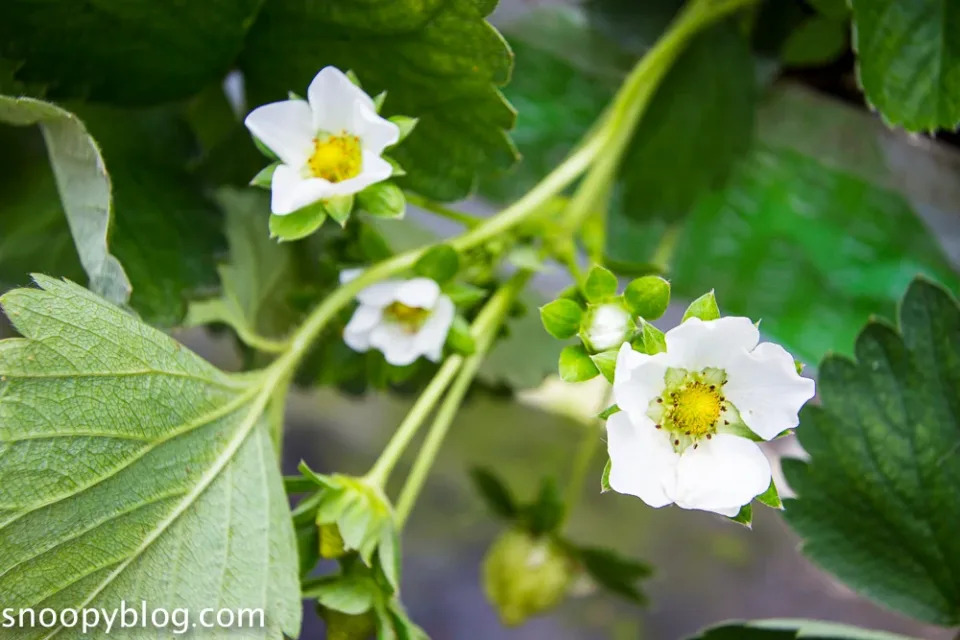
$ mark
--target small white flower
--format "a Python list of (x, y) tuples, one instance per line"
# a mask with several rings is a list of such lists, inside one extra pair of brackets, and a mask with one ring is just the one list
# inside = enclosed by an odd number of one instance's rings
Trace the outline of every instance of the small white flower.
[(400, 128), (377, 114), (373, 101), (344, 74), (334, 67), (326, 67), (318, 73), (309, 86), (306, 100), (295, 99), (267, 104), (252, 111), (245, 119), (245, 124), (252, 134), (274, 153), (282, 162), (273, 173), (271, 209), (274, 214), (285, 215), (323, 199), (353, 194), (392, 175), (392, 166), (380, 156), (385, 148), (398, 142)]
[(586, 324), (584, 338), (591, 350), (599, 352), (618, 347), (627, 340), (629, 333), (634, 327), (630, 314), (623, 306), (613, 303), (607, 303), (591, 308)]
[(635, 352), (628, 343), (620, 349), (615, 371), (613, 393), (620, 411), (607, 419), (608, 449), (611, 460), (610, 487), (618, 492), (635, 495), (654, 508), (674, 503), (683, 508), (712, 511), (731, 517), (769, 486), (771, 475), (770, 465), (756, 443), (742, 435), (752, 432), (766, 441), (799, 424), (798, 409), (815, 394), (814, 382), (798, 375), (793, 358), (779, 344), (759, 343), (759, 331), (747, 317), (728, 317), (705, 322), (693, 317), (665, 334), (667, 351), (652, 356)]
[[(362, 353), (372, 348), (381, 351), (389, 364), (399, 366), (411, 364), (422, 355), (435, 362), (441, 359), (443, 346), (455, 314), (455, 306), (449, 297), (441, 293), (439, 285), (432, 279), (420, 277), (407, 280), (388, 280), (367, 287), (358, 294), (359, 305), (344, 330), (344, 340), (351, 349)], [(359, 274), (361, 270), (348, 270), (341, 273), (341, 281), (349, 281)]]

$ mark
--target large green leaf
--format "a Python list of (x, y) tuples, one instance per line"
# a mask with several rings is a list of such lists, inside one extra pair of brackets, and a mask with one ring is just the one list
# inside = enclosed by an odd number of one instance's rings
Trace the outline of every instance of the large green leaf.
[(509, 79), (512, 57), (505, 41), (483, 18), (496, 3), (471, 0), (379, 0), (363, 3), (342, 0), (308, 3), (297, 0), (273, 0), (267, 4), (250, 34), (242, 61), (253, 105), (284, 98), (290, 90), (302, 93), (317, 71), (328, 64), (355, 71), (365, 88), (372, 95), (388, 89), (384, 113), (409, 115), (420, 119), (414, 133), (392, 153), (408, 173), (405, 185), (433, 198), (448, 200), (461, 198), (471, 190), (478, 170), (509, 166), (515, 159), (515, 151), (504, 131), (514, 123), (514, 112), (497, 89)]
[(18, 80), (47, 85), (47, 95), (53, 98), (81, 98), (128, 104), (152, 104), (189, 96), (228, 71), (263, 0), (210, 0), (178, 3), (175, 7), (149, 0), (126, 0), (122, 2), (88, 2), (81, 6), (72, 0), (10, 0), (4, 4), (3, 19), (0, 23), (0, 56), (21, 63), (16, 73)]
[[(152, 608), (202, 607), (263, 608), (267, 626), (246, 636), (281, 639), (281, 632), (296, 638), (300, 616), (296, 543), (264, 411), (282, 376), (272, 370), (238, 377), (224, 374), (169, 338), (75, 284), (37, 276), (41, 289), (14, 289), (0, 299), (7, 315), (23, 337), (0, 342), (0, 589), (7, 607), (49, 607), (59, 611), (82, 606), (113, 608), (143, 600)], [(6, 630), (5, 638), (49, 637), (50, 629)], [(235, 630), (193, 629), (196, 638), (234, 638)], [(81, 639), (80, 628), (59, 630), (58, 638)]]
[(728, 622), (704, 631), (688, 640), (786, 640), (803, 639), (834, 640), (911, 640), (904, 636), (881, 631), (870, 630), (842, 624), (812, 620), (782, 619), (770, 619), (745, 622)]
[(856, 361), (836, 356), (827, 357), (820, 367), (819, 385), (822, 407), (804, 407), (797, 433), (810, 461), (784, 460), (784, 473), (798, 498), (786, 501), (786, 520), (802, 536), (804, 553), (858, 592), (889, 607), (922, 620), (948, 626), (960, 624), (960, 487), (960, 310), (948, 292), (920, 278), (911, 284), (900, 306), (900, 331), (883, 322), (870, 322), (857, 339)]
[(858, 75), (868, 100), (890, 122), (912, 131), (956, 128), (960, 121), (960, 5), (954, 0), (914, 0), (907, 2), (896, 0), (852, 0), (854, 23), (854, 46), (858, 55)]
[[(91, 289), (114, 303), (124, 304), (130, 296), (131, 285), (120, 262), (109, 252), (108, 239), (112, 218), (111, 183), (99, 148), (82, 123), (75, 115), (50, 103), (32, 99), (0, 96), (0, 122), (18, 126), (39, 125), (44, 137), (62, 206), (82, 264), (88, 275)], [(24, 202), (42, 201), (42, 189), (28, 187), (20, 204), (15, 198), (8, 207), (22, 207)], [(52, 213), (60, 208), (48, 200), (47, 205), (38, 207), (38, 212)], [(25, 225), (37, 225), (37, 219), (24, 217)], [(5, 241), (23, 234), (13, 229)], [(46, 173), (42, 171), (36, 174), (38, 183)], [(4, 211), (4, 217), (11, 215), (10, 211)], [(33, 233), (42, 230), (33, 226)], [(4, 261), (9, 259), (4, 251)]]

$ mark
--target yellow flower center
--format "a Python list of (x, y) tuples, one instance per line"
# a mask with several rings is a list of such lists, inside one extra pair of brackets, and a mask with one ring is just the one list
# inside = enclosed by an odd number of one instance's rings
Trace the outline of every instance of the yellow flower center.
[(315, 177), (324, 179), (332, 183), (336, 183), (357, 176), (362, 170), (362, 151), (359, 138), (345, 133), (338, 135), (319, 136), (314, 139), (315, 149), (308, 161), (308, 166), (311, 174)]
[(399, 325), (412, 334), (419, 330), (430, 314), (429, 310), (424, 308), (408, 306), (400, 302), (393, 302), (384, 309), (384, 316), (391, 321)]
[(686, 435), (700, 437), (713, 432), (723, 407), (720, 393), (715, 386), (711, 387), (700, 382), (693, 382), (680, 390), (669, 400), (672, 404), (672, 417), (677, 429)]

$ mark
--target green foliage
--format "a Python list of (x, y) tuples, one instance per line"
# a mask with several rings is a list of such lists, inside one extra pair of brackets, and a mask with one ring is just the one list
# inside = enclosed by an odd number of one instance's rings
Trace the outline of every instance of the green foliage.
[(473, 0), (441, 0), (427, 4), (410, 0), (389, 0), (378, 4), (375, 11), (347, 0), (310, 4), (292, 0), (273, 0), (266, 4), (249, 34), (241, 60), (253, 105), (280, 99), (289, 89), (305, 87), (319, 68), (330, 65), (355, 71), (369, 95), (389, 91), (383, 110), (388, 114), (409, 114), (419, 119), (414, 133), (391, 153), (407, 172), (402, 184), (436, 200), (452, 200), (465, 196), (473, 186), (477, 171), (507, 167), (515, 161), (515, 151), (504, 131), (514, 123), (514, 112), (496, 88), (508, 80), (512, 62), (508, 46), (483, 17), (493, 6), (481, 6)]
[(509, 489), (498, 476), (488, 469), (480, 468), (473, 468), (469, 474), (477, 491), (493, 514), (505, 519), (514, 519), (518, 513), (518, 507)]
[(812, 66), (825, 64), (834, 60), (846, 51), (848, 27), (846, 18), (838, 19), (822, 15), (810, 17), (800, 24), (798, 28), (792, 32), (785, 42), (781, 54), (782, 61), (788, 66)]
[(911, 640), (905, 636), (879, 631), (874, 631), (837, 623), (811, 620), (777, 619), (746, 622), (728, 622), (704, 631), (688, 640), (789, 640), (802, 639), (835, 640)]
[(637, 585), (640, 580), (650, 577), (653, 572), (652, 567), (644, 562), (625, 557), (609, 549), (592, 547), (578, 547), (575, 555), (582, 565), (586, 573), (600, 586), (637, 604), (644, 604), (648, 601)]
[[(3, 309), (23, 337), (0, 342), (0, 544), (0, 586), (10, 607), (50, 606), (59, 609), (145, 600), (163, 608), (208, 606), (211, 596), (227, 607), (264, 607), (270, 638), (297, 634), (300, 616), (296, 548), (286, 500), (264, 412), (280, 381), (274, 369), (238, 377), (222, 373), (171, 339), (77, 285), (37, 275), (41, 289), (16, 289), (2, 296)], [(227, 638), (229, 630), (211, 631), (203, 637)], [(63, 638), (79, 638), (79, 629), (63, 629)]]
[(822, 407), (805, 406), (797, 434), (811, 461), (784, 460), (784, 473), (799, 497), (786, 501), (786, 521), (804, 538), (803, 549), (810, 558), (861, 594), (915, 618), (951, 627), (960, 623), (960, 543), (955, 530), (960, 518), (960, 407), (956, 390), (960, 385), (960, 308), (945, 290), (921, 278), (912, 283), (901, 304), (899, 332), (882, 321), (868, 324), (856, 341), (856, 362), (836, 355), (826, 358), (820, 366), (819, 387)]
[(868, 100), (888, 121), (912, 131), (932, 131), (938, 128), (955, 129), (960, 123), (960, 6), (952, 0), (916, 0), (910, 3), (893, 0), (852, 0), (854, 27), (854, 45), (858, 55), (858, 77)]
[(438, 244), (424, 253), (414, 266), (414, 272), (420, 276), (432, 279), (442, 284), (454, 278), (459, 270), (459, 255), (449, 244)]
[(263, 0), (217, 0), (179, 5), (176, 11), (150, 0), (127, 0), (122, 3), (89, 5), (80, 13), (72, 0), (35, 1), (22, 0), (7, 4), (0, 28), (0, 57), (22, 63), (15, 75), (20, 81), (43, 85), (52, 99), (81, 98), (103, 102), (144, 105), (171, 101), (189, 96), (223, 77), (239, 52), (249, 27), (257, 15)]
[(564, 298), (560, 298), (545, 305), (540, 309), (541, 322), (548, 333), (558, 339), (563, 340), (573, 337), (579, 331), (584, 311), (582, 307), (572, 300)]
[(110, 301), (120, 305), (126, 303), (130, 297), (131, 286), (123, 267), (109, 249), (108, 236), (112, 220), (111, 183), (98, 145), (88, 133), (82, 122), (73, 114), (49, 103), (29, 98), (14, 98), (0, 95), (0, 122), (19, 126), (40, 125), (60, 194), (60, 199), (81, 262), (88, 276), (90, 288)]

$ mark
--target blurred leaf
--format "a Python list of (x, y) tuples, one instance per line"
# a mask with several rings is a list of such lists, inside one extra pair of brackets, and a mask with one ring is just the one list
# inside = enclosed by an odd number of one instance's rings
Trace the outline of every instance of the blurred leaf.
[[(0, 95), (0, 121), (17, 126), (39, 125), (44, 138), (60, 197), (60, 207), (50, 204), (40, 208), (49, 212), (61, 208), (65, 213), (80, 260), (88, 276), (90, 289), (114, 303), (122, 305), (129, 299), (131, 286), (123, 267), (110, 251), (108, 241), (113, 212), (111, 185), (100, 150), (80, 119), (73, 114), (50, 103), (28, 98), (12, 98)], [(38, 256), (44, 255), (47, 249), (37, 251)], [(42, 192), (33, 191), (43, 201)], [(11, 236), (18, 232), (15, 228), (10, 231)], [(35, 219), (26, 224), (36, 225)]]
[(954, 0), (915, 0), (908, 2), (893, 0), (852, 0), (854, 33), (853, 38), (858, 57), (858, 76), (868, 101), (890, 122), (911, 131), (932, 131), (938, 128), (953, 130), (960, 124), (960, 5)]
[(462, 198), (472, 189), (478, 171), (511, 166), (517, 154), (504, 130), (512, 126), (516, 115), (496, 87), (508, 81), (512, 62), (510, 51), (496, 30), (483, 19), (493, 3), (479, 4), (472, 0), (439, 0), (429, 3), (406, 0), (388, 0), (378, 3), (375, 12), (367, 5), (344, 0), (310, 3), (293, 0), (274, 0), (267, 3), (249, 35), (241, 60), (253, 106), (282, 98), (288, 90), (303, 92), (318, 70), (327, 65), (354, 70), (370, 96), (388, 90), (384, 115), (399, 114), (419, 118), (415, 131), (391, 153), (409, 174), (401, 179), (403, 185), (439, 201)]
[(786, 501), (786, 521), (804, 538), (803, 551), (815, 562), (861, 594), (898, 611), (924, 621), (947, 626), (960, 624), (960, 537), (956, 536), (960, 513), (960, 396), (960, 307), (947, 291), (919, 277), (910, 286), (900, 306), (899, 332), (884, 322), (868, 323), (856, 341), (856, 361), (829, 355), (820, 366), (819, 391), (823, 406), (806, 406), (801, 413), (800, 442), (811, 460), (783, 460), (787, 481), (799, 497)]
[(501, 479), (488, 469), (482, 468), (473, 468), (470, 472), (470, 476), (476, 489), (492, 512), (501, 518), (510, 519), (516, 517), (518, 509), (515, 501), (508, 488)]
[(824, 640), (912, 640), (905, 636), (879, 631), (870, 630), (837, 623), (811, 620), (787, 619), (771, 619), (746, 622), (727, 622), (700, 633), (688, 640), (793, 640), (797, 639)]
[(589, 547), (580, 547), (576, 549), (577, 556), (587, 573), (601, 586), (629, 600), (639, 604), (647, 603), (647, 598), (636, 585), (639, 580), (649, 577), (652, 573), (652, 568), (646, 563), (623, 556), (617, 552), (609, 549)]
[(558, 528), (562, 522), (565, 514), (565, 506), (562, 494), (554, 478), (546, 478), (542, 480), (539, 492), (535, 500), (523, 508), (521, 514), (527, 528), (535, 537), (552, 532)]
[(449, 244), (441, 243), (430, 248), (419, 258), (413, 268), (414, 272), (420, 276), (432, 279), (442, 284), (452, 279), (459, 269), (459, 254)]
[(781, 54), (782, 61), (789, 66), (813, 66), (826, 64), (834, 60), (845, 52), (847, 45), (847, 36), (848, 26), (845, 20), (839, 20), (824, 16), (812, 16), (799, 25), (790, 35), (785, 42)]
[[(545, 331), (537, 314), (528, 313), (521, 317), (509, 320), (508, 325), (509, 333), (495, 344), (480, 369), (478, 378), (487, 384), (496, 385), (505, 385), (514, 390), (527, 389), (539, 386), (548, 375), (556, 373), (557, 362), (562, 345), (553, 338)], [(520, 300), (529, 306), (536, 307), (542, 302), (533, 294), (520, 295)]]
[(16, 73), (16, 78), (25, 82), (46, 84), (51, 98), (79, 98), (126, 104), (153, 104), (183, 98), (197, 92), (209, 82), (224, 77), (241, 48), (247, 31), (264, 0), (213, 0), (179, 3), (174, 7), (151, 0), (126, 0), (120, 3), (91, 2), (80, 5), (71, 0), (14, 0), (5, 4), (0, 29), (0, 56), (24, 63)]

